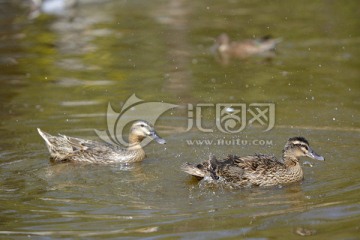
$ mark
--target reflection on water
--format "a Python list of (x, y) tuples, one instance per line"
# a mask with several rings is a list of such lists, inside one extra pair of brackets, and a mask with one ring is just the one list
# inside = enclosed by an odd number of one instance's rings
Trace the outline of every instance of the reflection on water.
[[(32, 236), (67, 238), (92, 237), (110, 238), (129, 237), (218, 239), (224, 237), (265, 239), (314, 235), (318, 239), (355, 239), (359, 234), (358, 144), (359, 140), (359, 46), (360, 39), (357, 13), (358, 1), (336, 2), (313, 2), (305, 4), (295, 1), (267, 5), (253, 1), (201, 2), (187, 1), (79, 1), (77, 5), (58, 14), (40, 12), (33, 17), (25, 1), (1, 1), (0, 31), (0, 101), (1, 131), (0, 148), (0, 206), (1, 215), (0, 234), (8, 239)], [(164, 114), (156, 123), (157, 130), (167, 141), (166, 147), (151, 143), (146, 147), (147, 159), (141, 164), (125, 166), (105, 166), (50, 163), (46, 147), (36, 131), (37, 126), (49, 132), (97, 140), (94, 129), (106, 129), (105, 113), (109, 102), (120, 107), (133, 93), (146, 101), (161, 101), (182, 106)], [(304, 135), (325, 156), (326, 162), (309, 161), (303, 165), (305, 180), (289, 186), (265, 188), (251, 188), (238, 190), (200, 184), (179, 170), (183, 162), (201, 162), (212, 153), (221, 158), (229, 154), (247, 155), (257, 152), (279, 156), (286, 140), (295, 135)], [(258, 127), (248, 128), (235, 136), (219, 132), (203, 133), (194, 128), (185, 133), (188, 114), (186, 110), (187, 103), (276, 103), (275, 128), (263, 133)], [(256, 38), (269, 34), (283, 39), (276, 55), (270, 63), (257, 58), (231, 61), (226, 67), (216, 62), (210, 51), (214, 37), (226, 31), (234, 39)], [(247, 140), (270, 139), (273, 144), (268, 146), (250, 145), (190, 145), (188, 140), (233, 138)], [(202, 120), (206, 126), (216, 128), (213, 114), (204, 113)]]

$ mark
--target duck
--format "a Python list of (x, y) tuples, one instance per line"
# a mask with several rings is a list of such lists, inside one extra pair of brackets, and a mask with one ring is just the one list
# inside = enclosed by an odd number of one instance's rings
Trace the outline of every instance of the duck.
[(217, 37), (213, 46), (212, 49), (215, 54), (217, 58), (220, 62), (225, 64), (229, 63), (231, 58), (244, 59), (248, 58), (255, 55), (265, 56), (270, 58), (274, 56), (274, 52), (277, 45), (283, 40), (280, 38), (272, 38), (269, 34), (263, 37), (258, 39), (249, 39), (238, 42), (230, 40), (230, 37), (225, 33), (223, 33)]
[(133, 123), (130, 129), (129, 138), (129, 144), (127, 148), (120, 146), (104, 142), (100, 142), (67, 136), (59, 134), (58, 136), (53, 136), (43, 131), (39, 128), (36, 129), (45, 142), (50, 154), (50, 160), (53, 162), (68, 162), (91, 163), (103, 164), (114, 163), (129, 163), (140, 162), (144, 160), (146, 156), (145, 152), (141, 146), (141, 142), (148, 137), (160, 144), (166, 144), (165, 140), (159, 137), (151, 124), (142, 120), (140, 120)]
[(303, 172), (299, 162), (300, 157), (304, 157), (305, 156), (314, 159), (324, 161), (324, 157), (316, 153), (310, 146), (308, 141), (303, 137), (292, 137), (287, 141), (283, 150), (282, 159), (278, 159), (272, 155), (257, 154), (253, 155), (240, 157), (235, 155), (228, 155), (224, 160), (219, 160), (211, 154), (208, 160), (198, 164), (185, 163), (181, 168), (181, 170), (199, 179), (207, 179), (216, 183), (223, 183), (232, 187), (270, 186), (287, 184), (300, 181), (303, 179)]

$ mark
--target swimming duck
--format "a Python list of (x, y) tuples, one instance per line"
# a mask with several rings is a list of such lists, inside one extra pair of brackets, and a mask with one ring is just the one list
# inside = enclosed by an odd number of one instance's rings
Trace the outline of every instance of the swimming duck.
[(39, 128), (37, 129), (40, 135), (44, 140), (50, 153), (51, 159), (56, 162), (63, 162), (68, 161), (73, 162), (96, 163), (102, 164), (113, 163), (130, 163), (142, 161), (146, 156), (141, 144), (142, 140), (149, 136), (160, 144), (164, 144), (167, 142), (158, 136), (153, 127), (147, 121), (136, 121), (131, 127), (129, 137), (129, 145), (126, 149), (119, 146), (103, 142), (99, 142), (66, 136), (65, 135), (53, 136), (40, 130)]
[(279, 43), (283, 40), (279, 39), (280, 38), (274, 39), (269, 36), (265, 36), (259, 39), (253, 39), (245, 40), (240, 42), (230, 41), (229, 35), (223, 33), (219, 36), (218, 36), (212, 49), (214, 50), (219, 61), (225, 64), (227, 64), (231, 58), (244, 59), (254, 55), (261, 55), (267, 57), (274, 57), (274, 51), (278, 43)]
[(288, 140), (284, 148), (283, 153), (282, 160), (278, 160), (274, 156), (259, 154), (241, 157), (229, 155), (226, 159), (220, 161), (211, 155), (209, 160), (199, 164), (193, 164), (187, 163), (182, 166), (183, 171), (199, 179), (207, 178), (214, 181), (220, 181), (234, 187), (259, 186), (268, 186), (291, 183), (299, 181), (303, 179), (303, 172), (299, 162), (299, 157), (306, 156), (318, 160), (324, 161), (324, 158), (316, 153), (310, 148), (309, 143), (304, 137), (293, 137)]

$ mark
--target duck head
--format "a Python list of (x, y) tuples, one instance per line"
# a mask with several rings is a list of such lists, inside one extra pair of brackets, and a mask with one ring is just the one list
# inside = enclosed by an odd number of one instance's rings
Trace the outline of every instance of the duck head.
[(309, 157), (313, 159), (324, 161), (324, 157), (318, 154), (309, 146), (309, 142), (303, 137), (293, 137), (288, 140), (283, 151), (283, 154), (287, 156), (293, 156), (297, 158), (305, 156)]
[(139, 121), (137, 121), (131, 126), (129, 140), (131, 144), (138, 143), (139, 143), (144, 139), (147, 137), (149, 137), (153, 139), (160, 144), (165, 144), (166, 142), (164, 139), (160, 138), (156, 132), (155, 131), (152, 125), (151, 126), (148, 122), (141, 120)]
[(228, 35), (225, 33), (223, 33), (217, 37), (216, 42), (216, 46), (218, 47), (218, 51), (220, 52), (224, 52), (228, 50), (229, 48), (230, 43), (230, 39)]

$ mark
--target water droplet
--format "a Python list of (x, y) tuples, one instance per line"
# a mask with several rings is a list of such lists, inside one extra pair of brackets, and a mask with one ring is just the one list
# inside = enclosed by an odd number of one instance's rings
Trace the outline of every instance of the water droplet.
[(313, 167), (312, 163), (308, 161), (304, 161), (303, 164), (305, 166)]

